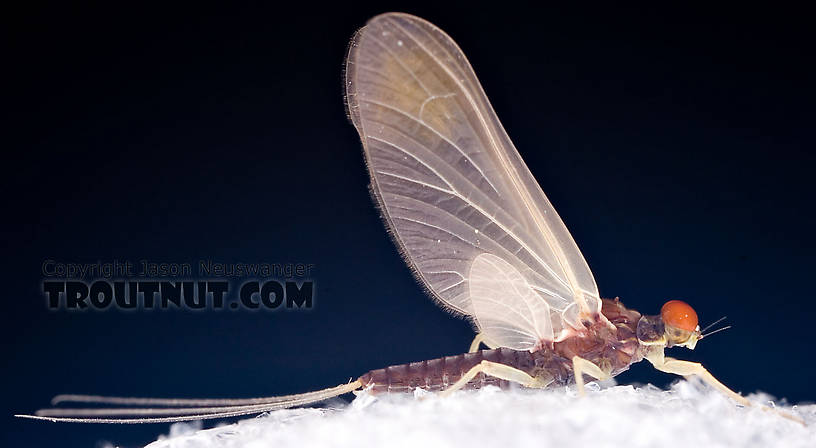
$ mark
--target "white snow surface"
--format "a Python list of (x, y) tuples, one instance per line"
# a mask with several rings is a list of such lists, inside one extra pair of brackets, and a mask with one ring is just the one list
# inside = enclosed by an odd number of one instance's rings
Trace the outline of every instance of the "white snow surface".
[(148, 448), (271, 447), (407, 447), (416, 448), (501, 446), (517, 448), (528, 447), (681, 447), (685, 448), (718, 447), (816, 447), (816, 405), (781, 406), (773, 402), (771, 397), (761, 393), (747, 396), (752, 402), (782, 409), (804, 420), (804, 425), (782, 418), (779, 414), (755, 407), (742, 408), (696, 380), (678, 382), (667, 391), (652, 387), (614, 386), (602, 388), (591, 383), (586, 397), (578, 397), (573, 389), (503, 391), (491, 386), (478, 391), (458, 392), (449, 397), (441, 397), (419, 391), (413, 396), (374, 396), (363, 392), (348, 406), (337, 400), (321, 408), (306, 408), (275, 411), (227, 425), (201, 430), (201, 423), (172, 425), (170, 434), (151, 444)]

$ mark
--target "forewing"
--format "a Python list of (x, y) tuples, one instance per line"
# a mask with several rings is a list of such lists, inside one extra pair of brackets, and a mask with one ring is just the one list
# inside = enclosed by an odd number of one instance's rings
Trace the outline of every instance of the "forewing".
[(472, 317), (481, 331), (486, 321), (495, 319), (489, 312), (474, 309), (469, 275), (472, 265), (479, 255), (489, 253), (513, 267), (547, 306), (528, 310), (543, 314), (526, 318), (550, 319), (556, 339), (571, 327), (579, 328), (581, 316), (600, 312), (600, 302), (594, 278), (572, 237), (524, 163), (497, 118), (464, 54), (444, 32), (422, 19), (405, 14), (391, 13), (375, 17), (355, 35), (350, 47), (346, 68), (347, 99), (350, 117), (361, 136), (372, 181), (372, 189), (390, 229), (410, 266), (439, 302), (452, 311)]

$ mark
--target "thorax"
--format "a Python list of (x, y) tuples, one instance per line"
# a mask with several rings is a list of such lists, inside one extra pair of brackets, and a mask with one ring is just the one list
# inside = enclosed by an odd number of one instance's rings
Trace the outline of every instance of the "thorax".
[(588, 323), (585, 330), (580, 331), (574, 336), (553, 344), (552, 351), (564, 358), (569, 359), (576, 355), (594, 363), (614, 376), (627, 369), (633, 363), (640, 361), (643, 357), (642, 349), (636, 335), (637, 327), (641, 314), (636, 311), (625, 308), (621, 302), (617, 299), (602, 299), (602, 314), (614, 325), (614, 329), (598, 319), (594, 322)]

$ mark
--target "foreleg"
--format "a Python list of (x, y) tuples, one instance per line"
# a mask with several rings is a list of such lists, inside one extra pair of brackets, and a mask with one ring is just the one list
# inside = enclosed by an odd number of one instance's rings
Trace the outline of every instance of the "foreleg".
[[(747, 407), (753, 405), (753, 403), (727, 387), (718, 380), (700, 364), (698, 363), (666, 357), (662, 361), (649, 359), (656, 369), (665, 372), (680, 375), (686, 377), (694, 375), (698, 376), (705, 382), (740, 404)], [(803, 420), (786, 412), (760, 405), (763, 410), (767, 410), (774, 411), (788, 419), (804, 424)]]

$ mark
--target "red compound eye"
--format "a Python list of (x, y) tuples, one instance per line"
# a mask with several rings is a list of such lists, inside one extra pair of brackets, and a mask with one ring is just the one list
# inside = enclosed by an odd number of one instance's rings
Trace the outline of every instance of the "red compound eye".
[(671, 300), (664, 304), (661, 310), (661, 316), (664, 323), (670, 326), (687, 331), (692, 332), (698, 327), (698, 318), (696, 313), (692, 307), (683, 301), (677, 300)]

